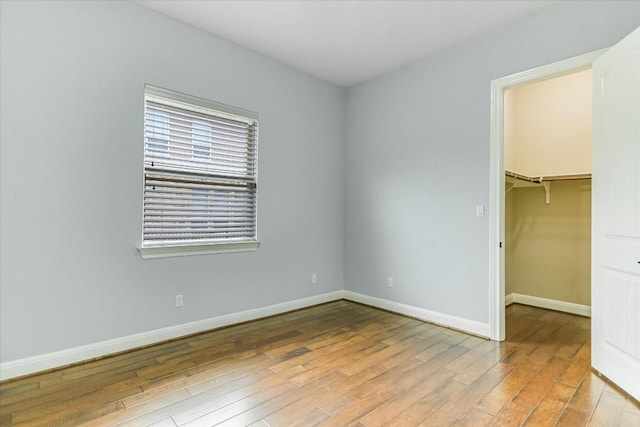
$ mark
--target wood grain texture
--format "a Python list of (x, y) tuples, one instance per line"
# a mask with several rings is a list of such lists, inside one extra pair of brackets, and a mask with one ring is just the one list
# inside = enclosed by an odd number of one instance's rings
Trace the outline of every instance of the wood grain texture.
[(640, 426), (640, 406), (590, 369), (590, 324), (587, 318), (514, 304), (507, 308), (507, 339), (501, 344), (348, 301), (339, 301), (204, 333), (102, 359), (0, 383), (0, 425), (5, 426), (153, 426), (157, 427), (198, 426), (433, 426)]

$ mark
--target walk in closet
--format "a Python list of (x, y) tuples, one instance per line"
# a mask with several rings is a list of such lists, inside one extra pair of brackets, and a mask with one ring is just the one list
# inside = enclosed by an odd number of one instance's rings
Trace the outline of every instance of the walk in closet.
[(590, 69), (506, 90), (504, 102), (505, 229), (505, 302), (520, 302), (584, 314), (588, 314), (590, 305), (591, 207), (591, 146), (592, 74)]

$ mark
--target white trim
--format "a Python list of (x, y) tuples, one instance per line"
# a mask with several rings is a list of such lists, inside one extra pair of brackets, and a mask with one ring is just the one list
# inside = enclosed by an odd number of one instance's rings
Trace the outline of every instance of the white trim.
[(333, 292), (244, 311), (146, 332), (115, 339), (63, 350), (8, 362), (0, 363), (0, 380), (5, 380), (105, 356), (116, 353), (217, 328), (257, 319), (332, 301), (343, 299), (343, 290)]
[(504, 178), (503, 149), (503, 92), (509, 88), (571, 73), (590, 68), (594, 60), (607, 50), (603, 49), (585, 54), (491, 81), (491, 112), (490, 145), (490, 227), (489, 249), (490, 263), (489, 273), (490, 299), (490, 331), (491, 339), (501, 341), (505, 339), (505, 321), (504, 310), (505, 304), (504, 271), (504, 244), (500, 248), (500, 242), (504, 242), (504, 193), (505, 189)]
[(512, 293), (505, 296), (505, 306), (508, 306), (514, 303), (515, 303), (515, 298), (514, 293)]
[(258, 120), (259, 116), (257, 112), (252, 111), (207, 99), (160, 87), (145, 83), (144, 88), (144, 93), (154, 97), (160, 97), (163, 101), (178, 102), (190, 106), (195, 105), (202, 108), (236, 116), (240, 119), (247, 119), (246, 122), (252, 124)]
[(479, 336), (489, 338), (490, 333), (489, 324), (474, 321), (453, 316), (413, 306), (403, 304), (345, 290), (344, 293), (344, 299), (376, 307), (414, 318), (454, 329)]
[(556, 300), (533, 296), (515, 293), (511, 293), (505, 297), (505, 304), (509, 305), (513, 303), (517, 303), (537, 307), (579, 315), (587, 317), (591, 317), (591, 308), (590, 306)]
[(256, 251), (260, 244), (260, 241), (250, 241), (248, 242), (237, 242), (209, 244), (187, 245), (165, 246), (156, 246), (138, 247), (138, 251), (143, 259), (147, 259), (171, 257), (181, 256), (225, 253), (246, 252)]

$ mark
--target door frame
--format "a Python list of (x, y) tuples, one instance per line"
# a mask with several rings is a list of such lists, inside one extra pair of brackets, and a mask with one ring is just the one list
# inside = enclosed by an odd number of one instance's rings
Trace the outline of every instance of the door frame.
[(573, 73), (591, 68), (593, 62), (608, 49), (603, 49), (595, 51), (497, 79), (491, 81), (491, 113), (490, 136), (490, 236), (490, 266), (489, 271), (490, 295), (490, 339), (502, 342), (505, 338), (505, 262), (504, 253), (505, 231), (505, 182), (503, 125), (504, 127), (504, 93), (507, 89)]

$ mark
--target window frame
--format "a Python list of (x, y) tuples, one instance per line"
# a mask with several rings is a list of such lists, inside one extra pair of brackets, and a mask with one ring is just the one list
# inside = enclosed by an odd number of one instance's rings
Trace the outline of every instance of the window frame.
[[(182, 93), (146, 84), (144, 88), (143, 139), (143, 198), (141, 242), (137, 249), (142, 258), (158, 258), (180, 256), (255, 251), (259, 246), (257, 222), (258, 184), (258, 113)], [(199, 111), (222, 120), (231, 119), (247, 123), (248, 129), (254, 127), (254, 132), (249, 131), (247, 138), (247, 156), (252, 155), (252, 161), (247, 158), (240, 161), (252, 171), (241, 178), (245, 183), (245, 191), (238, 193), (242, 199), (250, 196), (253, 206), (242, 211), (244, 216), (251, 212), (248, 229), (253, 231), (253, 237), (243, 236), (239, 237), (179, 238), (175, 240), (145, 239), (150, 233), (147, 227), (154, 228), (144, 221), (149, 215), (146, 209), (147, 198), (154, 198), (156, 187), (152, 191), (147, 188), (147, 180), (153, 181), (159, 166), (153, 164), (154, 156), (153, 151), (166, 151), (167, 162), (178, 161), (182, 163), (190, 163), (181, 156), (171, 156), (173, 139), (170, 135), (173, 117), (167, 115), (166, 124), (158, 112), (148, 112), (148, 104), (166, 101), (168, 105), (178, 105), (186, 111)], [(178, 185), (181, 179), (187, 179), (198, 169), (196, 174), (205, 180), (217, 181), (208, 191), (208, 198), (231, 197), (234, 193), (233, 184), (221, 184), (219, 181), (238, 179), (232, 171), (237, 165), (224, 163), (215, 171), (213, 152), (225, 148), (218, 142), (217, 148), (213, 135), (213, 127), (207, 130), (205, 121), (195, 118), (191, 122), (199, 125), (192, 129), (190, 138), (184, 140), (191, 141), (192, 147), (191, 158), (198, 160), (180, 170), (180, 165), (174, 170), (169, 171), (169, 175), (176, 175), (176, 181), (168, 181), (172, 185)], [(159, 132), (148, 130), (149, 115), (154, 120), (160, 119)], [(213, 224), (211, 234), (223, 234), (216, 227), (215, 223), (218, 218), (207, 220)], [(223, 212), (222, 222), (232, 219), (231, 211)], [(210, 169), (198, 164), (207, 158), (211, 160)], [(183, 234), (189, 234), (200, 227), (185, 228)], [(212, 187), (225, 188), (218, 194)], [(162, 135), (167, 135), (166, 143), (160, 142)], [(207, 131), (210, 139), (210, 146), (206, 146)], [(182, 210), (187, 211), (194, 207), (186, 205)], [(205, 205), (205, 210), (213, 209), (213, 205)], [(182, 219), (181, 226), (191, 221)], [(154, 139), (153, 143), (147, 140), (149, 136)], [(158, 150), (148, 149), (154, 145)], [(208, 126), (215, 126), (216, 120)], [(166, 228), (160, 234), (167, 234)], [(228, 172), (221, 171), (225, 166)], [(166, 199), (163, 203), (169, 203)]]

